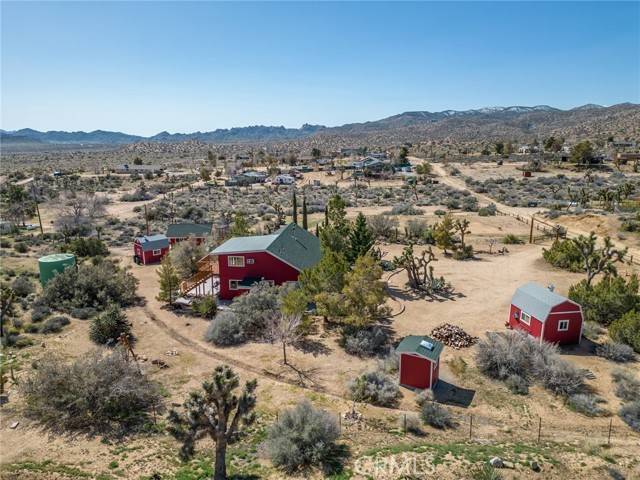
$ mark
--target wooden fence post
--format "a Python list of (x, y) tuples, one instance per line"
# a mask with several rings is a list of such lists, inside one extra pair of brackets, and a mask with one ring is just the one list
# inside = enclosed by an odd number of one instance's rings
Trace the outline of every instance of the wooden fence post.
[(407, 429), (407, 419), (406, 414), (407, 413), (403, 414), (403, 431), (406, 435)]
[(533, 229), (535, 221), (533, 214), (531, 217), (530, 229), (529, 242), (531, 245), (533, 242)]
[(611, 443), (612, 425), (612, 419), (613, 421), (612, 417), (610, 420), (608, 432), (608, 439), (607, 444), (610, 445)]
[(469, 434), (469, 438), (471, 441), (472, 436), (473, 418), (473, 416), (474, 415), (470, 414), (470, 419)]
[(539, 417), (539, 425), (538, 430), (537, 443), (540, 443), (541, 435), (541, 426), (542, 420), (541, 422), (541, 417)]

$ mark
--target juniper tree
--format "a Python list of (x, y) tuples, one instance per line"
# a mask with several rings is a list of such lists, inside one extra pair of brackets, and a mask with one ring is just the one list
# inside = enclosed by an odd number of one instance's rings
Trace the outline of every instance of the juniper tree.
[(367, 254), (373, 246), (375, 241), (366, 219), (362, 212), (359, 212), (354, 225), (349, 234), (349, 248), (346, 254), (347, 258), (350, 263), (354, 263), (358, 258)]
[(447, 249), (452, 249), (454, 246), (454, 234), (453, 236), (454, 224), (453, 220), (452, 215), (448, 214), (444, 216), (441, 222), (436, 224), (434, 230), (434, 236), (438, 247), (442, 248), (445, 254), (447, 253)]
[(202, 383), (202, 392), (198, 391), (191, 392), (183, 405), (183, 413), (172, 409), (169, 414), (169, 424), (168, 431), (177, 439), (183, 443), (179, 454), (184, 461), (193, 457), (195, 453), (195, 442), (204, 435), (208, 435), (215, 443), (214, 480), (223, 480), (227, 479), (226, 466), (226, 454), (227, 446), (238, 439), (244, 428), (252, 424), (255, 419), (254, 409), (256, 404), (256, 397), (255, 392), (257, 384), (255, 379), (245, 383), (242, 393), (238, 396), (234, 393), (239, 386), (239, 376), (227, 365), (222, 365), (215, 368), (211, 380)]
[(170, 256), (166, 256), (161, 262), (161, 266), (158, 270), (160, 289), (159, 293), (156, 298), (157, 300), (166, 302), (170, 305), (173, 301), (178, 296), (179, 290), (179, 278), (176, 270), (171, 260)]

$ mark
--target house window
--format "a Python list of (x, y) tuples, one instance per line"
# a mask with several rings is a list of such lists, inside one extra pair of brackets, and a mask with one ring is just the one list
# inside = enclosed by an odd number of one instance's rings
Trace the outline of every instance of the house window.
[(229, 256), (228, 259), (228, 266), (231, 267), (244, 267), (245, 265), (245, 260), (243, 256)]
[(153, 249), (152, 251), (152, 255), (154, 256), (158, 256), (161, 255), (161, 249)]
[(520, 320), (527, 325), (530, 325), (531, 319), (531, 315), (523, 311), (521, 311), (521, 313)]
[(254, 259), (252, 258), (248, 258), (246, 262), (248, 264), (254, 264)]
[(240, 280), (229, 280), (229, 289), (232, 290), (238, 290), (239, 288), (239, 286)]
[(558, 324), (558, 331), (568, 331), (569, 325), (569, 320), (560, 320)]

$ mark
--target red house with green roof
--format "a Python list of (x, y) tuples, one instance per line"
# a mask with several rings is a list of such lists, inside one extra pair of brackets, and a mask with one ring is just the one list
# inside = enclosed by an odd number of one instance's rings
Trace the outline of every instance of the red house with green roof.
[(292, 223), (269, 235), (237, 237), (228, 240), (212, 251), (210, 255), (217, 257), (219, 281), (219, 292), (218, 297), (223, 300), (229, 300), (247, 291), (256, 283), (264, 280), (279, 285), (289, 282), (296, 282), (301, 271), (314, 266), (320, 259), (320, 243), (318, 237)]

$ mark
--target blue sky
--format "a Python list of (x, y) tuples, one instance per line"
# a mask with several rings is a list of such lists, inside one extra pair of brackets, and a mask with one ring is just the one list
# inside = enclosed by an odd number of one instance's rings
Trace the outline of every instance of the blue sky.
[(486, 106), (547, 104), (565, 109), (588, 103), (640, 102), (640, 2), (567, 3), (482, 2), (464, 3), (125, 3), (26, 3), (1, 2), (1, 63), (2, 125), (3, 129), (118, 130), (147, 136), (163, 130), (184, 132), (260, 124), (299, 127), (303, 122), (330, 125), (372, 120), (409, 110), (469, 109)]

